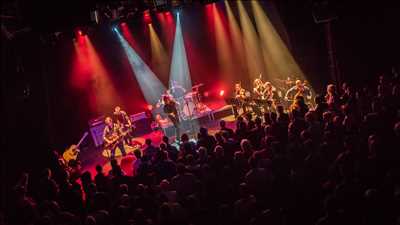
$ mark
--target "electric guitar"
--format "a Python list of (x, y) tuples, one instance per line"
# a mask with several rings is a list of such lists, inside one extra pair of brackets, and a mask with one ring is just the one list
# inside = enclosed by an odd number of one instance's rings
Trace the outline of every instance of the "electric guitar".
[(65, 165), (68, 165), (69, 161), (73, 160), (77, 160), (78, 155), (80, 151), (79, 148), (79, 147), (85, 138), (87, 137), (88, 133), (89, 132), (85, 132), (78, 143), (78, 144), (74, 145), (76, 144), (71, 145), (68, 149), (65, 150), (62, 156), (63, 156), (63, 158)]
[(113, 135), (109, 138), (108, 138), (109, 140), (104, 142), (104, 149), (107, 150), (111, 150), (115, 148), (123, 139), (129, 132), (129, 130), (126, 130), (124, 131), (120, 129), (120, 134), (117, 134)]

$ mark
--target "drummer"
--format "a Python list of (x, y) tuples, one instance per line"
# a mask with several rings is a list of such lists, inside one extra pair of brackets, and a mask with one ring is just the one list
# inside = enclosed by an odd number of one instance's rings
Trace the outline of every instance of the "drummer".
[(174, 99), (178, 100), (185, 96), (185, 92), (186, 94), (186, 89), (181, 86), (178, 82), (172, 80), (170, 89), (168, 90), (168, 94), (172, 95)]

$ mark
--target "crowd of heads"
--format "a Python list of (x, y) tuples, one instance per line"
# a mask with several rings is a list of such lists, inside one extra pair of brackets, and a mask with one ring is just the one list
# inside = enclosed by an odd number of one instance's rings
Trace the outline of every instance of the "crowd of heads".
[(5, 213), (7, 221), (17, 224), (58, 225), (111, 225), (184, 224), (248, 225), (269, 224), (273, 225), (332, 224), (372, 225), (400, 224), (400, 123), (399, 117), (400, 101), (399, 80), (380, 77), (376, 88), (358, 88), (346, 83), (340, 88), (333, 85), (327, 85), (326, 93), (315, 96), (315, 106), (311, 107), (304, 103), (304, 99), (298, 98), (289, 111), (278, 105), (275, 112), (267, 112), (261, 118), (248, 114), (237, 117), (235, 129), (230, 129), (225, 121), (221, 121), (219, 131), (211, 136), (206, 128), (201, 128), (196, 142), (190, 140), (188, 134), (182, 134), (180, 148), (172, 146), (168, 137), (164, 137), (161, 144), (157, 146), (147, 139), (145, 149), (133, 152), (136, 158), (132, 166), (133, 176), (127, 176), (116, 160), (111, 161), (111, 171), (103, 171), (102, 165), (96, 167), (96, 175), (85, 171), (80, 177), (72, 179), (66, 171), (58, 167), (44, 170), (40, 179), (34, 187), (30, 187), (27, 174), (23, 175), (20, 182), (13, 189), (13, 200)]

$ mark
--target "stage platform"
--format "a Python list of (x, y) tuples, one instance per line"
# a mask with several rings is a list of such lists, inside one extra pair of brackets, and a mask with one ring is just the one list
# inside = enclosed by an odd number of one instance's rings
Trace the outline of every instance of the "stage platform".
[[(230, 105), (226, 105), (224, 100), (209, 102), (206, 105), (211, 109), (210, 114), (205, 116), (208, 119), (201, 119), (204, 117), (196, 118), (190, 122), (193, 124), (183, 125), (182, 133), (185, 132), (191, 133), (191, 138), (195, 138), (199, 128), (204, 127), (208, 128), (210, 134), (215, 134), (219, 129), (219, 121), (222, 119), (227, 121), (227, 126), (233, 129), (235, 126), (233, 113)], [(145, 147), (145, 140), (149, 138), (157, 146), (161, 143), (163, 135), (167, 134), (170, 138), (171, 142), (175, 142), (175, 136), (171, 135), (170, 127), (164, 128), (166, 129), (152, 131), (139, 136), (134, 137), (133, 140), (136, 144), (135, 147), (126, 146), (127, 156), (122, 156), (120, 151), (117, 148), (115, 155), (125, 173), (128, 175), (132, 175), (132, 164), (136, 159), (132, 152), (136, 149), (141, 149)], [(109, 152), (104, 151), (100, 145), (98, 146), (94, 145), (82, 151), (81, 150), (80, 158), (82, 165), (83, 171), (89, 171), (94, 176), (96, 173), (95, 169), (96, 165), (101, 165), (106, 173), (111, 169), (109, 159)]]

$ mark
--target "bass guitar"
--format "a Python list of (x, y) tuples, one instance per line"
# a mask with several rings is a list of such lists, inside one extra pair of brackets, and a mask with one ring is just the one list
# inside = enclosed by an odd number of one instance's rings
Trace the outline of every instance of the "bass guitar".
[(126, 135), (128, 135), (129, 131), (130, 130), (125, 130), (127, 131), (120, 131), (120, 134), (115, 134), (108, 138), (109, 140), (104, 143), (104, 150), (110, 150), (115, 149), (118, 144), (123, 140)]

